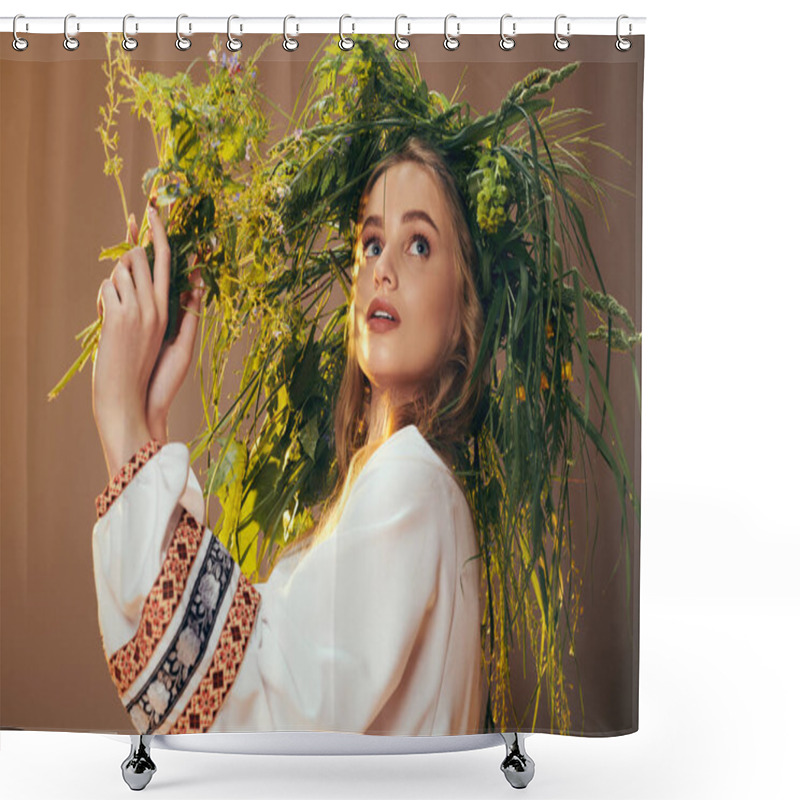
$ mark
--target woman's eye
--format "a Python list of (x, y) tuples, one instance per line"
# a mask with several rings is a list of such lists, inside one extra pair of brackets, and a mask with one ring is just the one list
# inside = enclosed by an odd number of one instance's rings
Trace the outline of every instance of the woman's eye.
[[(422, 234), (418, 234), (413, 237), (411, 248), (412, 254), (419, 256), (427, 256), (430, 252), (430, 246), (426, 237)], [(372, 237), (364, 243), (364, 253), (365, 257), (376, 256), (380, 255), (380, 245), (377, 237)], [(373, 246), (378, 248), (377, 251), (370, 251)]]
[[(420, 234), (415, 236), (412, 245), (412, 251), (417, 255), (428, 255), (430, 250), (429, 244), (427, 240), (423, 235)], [(422, 252), (416, 249), (418, 245), (422, 245)]]

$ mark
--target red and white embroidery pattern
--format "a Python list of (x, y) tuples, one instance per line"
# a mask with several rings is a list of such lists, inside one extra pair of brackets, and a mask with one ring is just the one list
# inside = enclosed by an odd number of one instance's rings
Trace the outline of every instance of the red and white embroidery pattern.
[[(110, 673), (121, 699), (141, 676), (161, 642), (185, 595), (189, 576), (201, 547), (207, 530), (184, 508), (173, 535), (164, 563), (144, 603), (141, 620), (134, 636), (107, 659)], [(261, 596), (245, 577), (239, 574), (236, 590), (216, 645), (209, 666), (193, 695), (170, 729), (170, 733), (204, 732), (212, 725), (235, 679), (244, 657), (245, 650), (254, 627)], [(152, 440), (142, 447), (120, 470), (96, 501), (97, 519), (102, 517), (138, 472), (163, 446), (156, 440)], [(139, 696), (130, 702), (135, 723), (137, 712), (141, 718), (142, 731), (157, 727), (161, 713), (168, 714), (168, 709), (160, 710), (148, 691), (146, 698)], [(212, 551), (217, 554), (215, 565), (224, 553), (224, 562), (233, 568), (231, 556), (218, 542), (212, 539), (212, 548), (206, 554), (207, 561)], [(181, 647), (197, 646), (194, 637), (188, 645), (182, 639), (177, 642), (177, 659), (182, 659)], [(152, 676), (148, 680), (160, 687), (159, 681)], [(192, 662), (197, 654), (192, 651)]]
[(169, 734), (206, 732), (211, 726), (235, 679), (244, 657), (244, 652), (254, 626), (261, 595), (244, 576), (240, 575), (234, 599), (222, 631), (209, 669), (181, 715), (169, 730)]
[(162, 447), (161, 443), (156, 440), (151, 440), (146, 445), (142, 446), (111, 480), (102, 493), (95, 500), (97, 519), (99, 519), (105, 514), (116, 499), (137, 473), (152, 456), (156, 454)]
[(174, 615), (184, 593), (188, 576), (202, 540), (204, 529), (188, 511), (184, 510), (177, 526), (160, 572), (145, 601), (139, 626), (133, 638), (110, 657), (108, 663), (111, 676), (120, 695), (124, 695), (146, 665)]

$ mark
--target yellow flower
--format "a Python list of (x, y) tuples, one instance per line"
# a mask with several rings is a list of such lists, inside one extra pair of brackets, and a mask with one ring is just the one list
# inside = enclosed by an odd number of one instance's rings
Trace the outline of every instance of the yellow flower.
[(524, 386), (518, 385), (516, 392), (517, 400), (521, 403), (525, 402), (526, 398), (526, 394)]
[(548, 319), (546, 326), (546, 335), (548, 339), (553, 337), (554, 335), (554, 331), (551, 323)]
[(549, 387), (549, 382), (544, 372), (541, 372), (541, 380), (540, 385), (541, 391), (546, 391)]
[(562, 381), (572, 381), (573, 379), (571, 362), (567, 361), (562, 365), (561, 374)]

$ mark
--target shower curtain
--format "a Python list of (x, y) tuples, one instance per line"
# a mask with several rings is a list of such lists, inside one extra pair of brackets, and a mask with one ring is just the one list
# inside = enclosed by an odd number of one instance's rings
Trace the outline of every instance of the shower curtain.
[(504, 51), (495, 35), (468, 35), (450, 52), (438, 36), (416, 36), (400, 51), (389, 36), (361, 35), (345, 50), (336, 37), (305, 34), (291, 53), (273, 36), (230, 53), (222, 36), (196, 35), (183, 53), (168, 34), (148, 35), (129, 53), (116, 35), (83, 34), (77, 51), (67, 52), (58, 36), (37, 37), (25, 53), (0, 48), (0, 209), (2, 585), (0, 728), (156, 733), (317, 730), (394, 735), (439, 735), (516, 730), (579, 735), (622, 735), (638, 728), (641, 310), (641, 192), (643, 37), (623, 53), (609, 36), (574, 37), (567, 50), (554, 49), (552, 36), (526, 36)]

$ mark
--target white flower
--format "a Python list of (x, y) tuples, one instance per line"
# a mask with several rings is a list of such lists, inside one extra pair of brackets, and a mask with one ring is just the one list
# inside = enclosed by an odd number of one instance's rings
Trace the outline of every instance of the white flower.
[(217, 61), (217, 54), (215, 50), (211, 48), (208, 52), (208, 57), (211, 62), (216, 63)]
[(161, 715), (165, 711), (170, 698), (168, 690), (161, 681), (155, 681), (148, 690), (146, 695), (149, 702), (157, 714)]
[(200, 582), (198, 589), (201, 601), (208, 609), (212, 609), (216, 607), (219, 595), (220, 587), (218, 580), (212, 574), (206, 574)]
[(286, 188), (283, 186), (278, 186), (276, 189), (276, 193), (279, 199), (283, 199), (283, 198), (286, 193)]
[(185, 666), (189, 667), (196, 661), (200, 648), (200, 642), (196, 635), (190, 628), (186, 628), (180, 635), (177, 645), (177, 652), (178, 658)]

